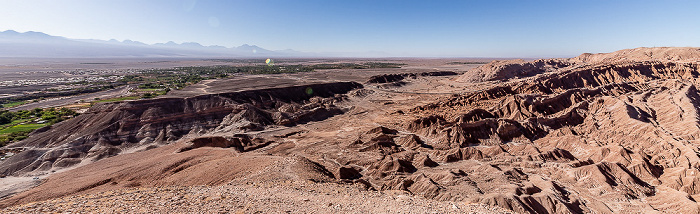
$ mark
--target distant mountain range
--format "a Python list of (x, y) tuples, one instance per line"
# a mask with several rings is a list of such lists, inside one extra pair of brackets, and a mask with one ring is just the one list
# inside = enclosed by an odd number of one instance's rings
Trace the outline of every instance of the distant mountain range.
[(292, 50), (272, 51), (253, 45), (245, 45), (229, 48), (221, 46), (206, 46), (193, 42), (188, 42), (179, 44), (174, 42), (160, 43), (149, 45), (141, 42), (129, 40), (119, 41), (115, 40), (71, 39), (32, 31), (21, 33), (10, 30), (0, 32), (0, 57), (37, 58), (85, 58), (138, 57), (261, 57), (306, 57), (314, 55)]

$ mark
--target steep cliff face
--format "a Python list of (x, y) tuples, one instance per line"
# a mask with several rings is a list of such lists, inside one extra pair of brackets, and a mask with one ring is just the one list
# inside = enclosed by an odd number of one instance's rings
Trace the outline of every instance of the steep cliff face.
[(389, 88), (400, 87), (409, 84), (414, 80), (418, 79), (420, 77), (445, 76), (450, 76), (457, 75), (457, 73), (450, 71), (434, 71), (432, 72), (411, 73), (391, 74), (387, 74), (372, 76), (368, 79), (367, 84), (376, 84), (377, 87), (382, 88)]
[(353, 82), (341, 82), (322, 84), (257, 90), (229, 93), (204, 95), (186, 98), (169, 98), (98, 104), (85, 113), (73, 119), (56, 125), (23, 141), (11, 145), (7, 148), (22, 148), (24, 151), (4, 161), (0, 169), (0, 175), (16, 175), (30, 173), (37, 173), (72, 166), (86, 160), (93, 161), (123, 153), (128, 153), (132, 150), (150, 148), (176, 141), (187, 136), (195, 137), (209, 133), (227, 133), (231, 135), (248, 131), (261, 130), (270, 125), (287, 126), (320, 120), (342, 113), (347, 110), (333, 104), (344, 99), (344, 93), (363, 86)]
[(388, 83), (397, 82), (407, 78), (411, 78), (415, 79), (419, 76), (448, 76), (457, 75), (457, 73), (449, 71), (437, 71), (433, 72), (412, 73), (394, 74), (387, 74), (381, 75), (371, 76), (367, 82), (368, 83)]

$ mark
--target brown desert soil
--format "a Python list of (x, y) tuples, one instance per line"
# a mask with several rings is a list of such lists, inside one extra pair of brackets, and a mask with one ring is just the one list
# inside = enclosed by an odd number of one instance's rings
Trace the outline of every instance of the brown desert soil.
[(65, 197), (46, 201), (30, 203), (2, 210), (6, 213), (164, 213), (482, 213), (505, 214), (513, 212), (501, 208), (483, 205), (454, 202), (437, 201), (400, 193), (390, 193), (368, 192), (353, 186), (332, 184), (302, 183), (304, 184), (293, 184), (257, 185), (258, 184), (236, 185), (173, 187), (141, 188), (131, 188)]
[(277, 212), (482, 213), (510, 211), (517, 213), (700, 213), (700, 115), (700, 94), (698, 88), (700, 53), (697, 48), (639, 48), (603, 54), (586, 54), (570, 59), (515, 60), (495, 61), (488, 64), (454, 67), (453, 60), (415, 60), (401, 69), (355, 70), (330, 70), (311, 73), (263, 76), (243, 76), (230, 79), (204, 82), (164, 98), (99, 104), (77, 117), (36, 132), (27, 139), (4, 148), (22, 151), (0, 162), (0, 174), (14, 178), (39, 177), (41, 185), (1, 199), (0, 206), (11, 212), (99, 212), (109, 205), (124, 212)]

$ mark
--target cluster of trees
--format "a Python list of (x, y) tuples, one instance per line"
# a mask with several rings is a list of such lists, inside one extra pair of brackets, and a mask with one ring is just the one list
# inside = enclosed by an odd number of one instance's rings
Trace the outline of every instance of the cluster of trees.
[(400, 67), (407, 64), (397, 63), (392, 63), (374, 62), (367, 62), (362, 64), (367, 68), (402, 68)]
[(0, 112), (0, 125), (5, 125), (17, 120), (30, 119), (40, 118), (50, 124), (58, 123), (66, 119), (78, 114), (74, 111), (66, 108), (54, 109), (56, 108), (43, 109), (38, 108), (31, 110), (25, 110), (14, 112), (8, 111), (4, 111)]
[(309, 66), (313, 69), (360, 69), (383, 68), (402, 68), (400, 67), (406, 64), (394, 63), (372, 62), (367, 62), (365, 63), (360, 64), (354, 63), (346, 63), (324, 64), (320, 64), (311, 65)]
[(0, 136), (0, 146), (4, 146), (10, 143), (20, 141), (26, 139), (28, 136), (33, 130), (29, 130), (27, 131), (23, 131), (13, 132), (9, 134)]
[(342, 63), (326, 64), (304, 65), (299, 64), (295, 65), (269, 65), (265, 64), (236, 66), (225, 65), (213, 66), (200, 66), (180, 67), (172, 69), (152, 69), (140, 71), (141, 74), (123, 76), (125, 77), (119, 81), (125, 83), (142, 83), (138, 88), (147, 89), (178, 89), (191, 84), (195, 84), (203, 80), (218, 78), (225, 78), (233, 74), (275, 74), (286, 73), (309, 72), (319, 69), (357, 69), (380, 68), (398, 68), (406, 64), (377, 62), (367, 62), (362, 64), (352, 63)]
[(287, 73), (306, 72), (313, 71), (313, 67), (306, 65), (249, 65), (245, 66), (211, 66), (189, 67), (179, 67), (176, 71), (188, 74), (191, 74), (210, 78), (225, 77), (231, 74), (239, 73), (254, 74), (272, 74)]
[(148, 92), (146, 94), (145, 92), (142, 96), (143, 99), (148, 99), (153, 98), (157, 96), (157, 94)]
[(122, 83), (140, 84), (138, 88), (147, 89), (179, 89), (191, 84), (195, 84), (207, 79), (221, 78), (225, 78), (232, 74), (240, 73), (253, 74), (267, 74), (290, 73), (313, 71), (314, 67), (303, 65), (287, 65), (283, 66), (275, 65), (271, 66), (265, 65), (256, 65), (254, 66), (207, 66), (185, 67), (180, 67), (173, 69), (159, 69), (143, 70), (140, 74), (124, 76), (120, 81)]
[(489, 63), (486, 61), (472, 61), (462, 62), (457, 61), (453, 62), (449, 62), (446, 64), (457, 65), (474, 64), (485, 64)]
[(138, 75), (125, 75), (118, 81), (123, 83), (125, 83), (123, 84), (134, 82), (141, 82), (146, 80), (142, 77)]
[[(0, 147), (10, 143), (19, 141), (27, 138), (29, 134), (37, 128), (54, 124), (77, 115), (75, 111), (66, 108), (54, 109), (56, 108), (42, 109), (39, 108), (31, 110), (24, 110), (15, 112), (7, 111), (0, 111), (0, 130), (7, 132), (7, 133), (0, 135)], [(43, 120), (43, 124), (38, 124), (32, 120), (40, 119)], [(26, 123), (32, 123), (28, 125), (24, 124), (15, 124), (19, 122)], [(22, 126), (21, 129), (17, 127)], [(8, 130), (12, 129), (12, 131)]]
[[(77, 115), (78, 114), (74, 111), (70, 109), (66, 108), (54, 109), (56, 108), (48, 108), (50, 109), (40, 111), (41, 115), (39, 117), (43, 120), (47, 121), (50, 124), (52, 124), (60, 122), (66, 119), (71, 118)], [(35, 112), (38, 109), (34, 109)]]

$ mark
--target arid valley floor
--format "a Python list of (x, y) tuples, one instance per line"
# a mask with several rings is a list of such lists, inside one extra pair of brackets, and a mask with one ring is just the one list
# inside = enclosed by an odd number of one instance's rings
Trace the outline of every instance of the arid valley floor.
[[(3, 213), (111, 213), (140, 212), (151, 213), (493, 213), (700, 213), (700, 93), (696, 87), (700, 73), (700, 48), (639, 48), (599, 54), (583, 54), (575, 58), (524, 60), (462, 59), (324, 59), (289, 62), (305, 64), (372, 63), (377, 61), (400, 64), (398, 68), (322, 69), (306, 72), (271, 74), (243, 74), (203, 80), (154, 98), (87, 103), (92, 100), (106, 100), (136, 88), (128, 84), (100, 92), (42, 100), (8, 108), (12, 111), (67, 106), (82, 108), (79, 116), (33, 131), (26, 139), (2, 147), (0, 166), (0, 206)], [(68, 65), (18, 63), (0, 68), (10, 82), (24, 72), (80, 69), (128, 74), (129, 69), (166, 68), (189, 66), (236, 65), (241, 62), (172, 59), (149, 62), (119, 61), (82, 63), (78, 61)], [(65, 78), (65, 73), (47, 72), (54, 78)], [(6, 88), (5, 94), (20, 93)]]

